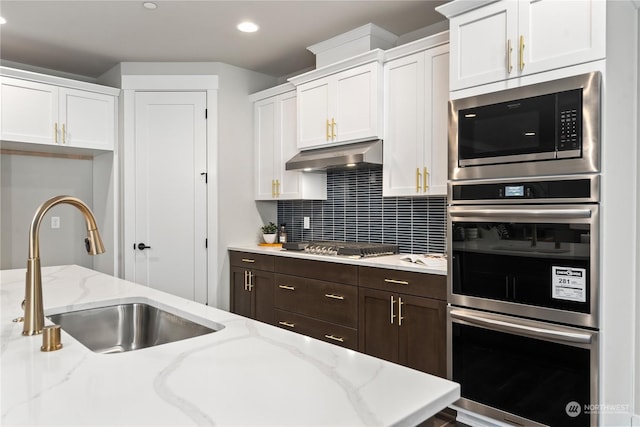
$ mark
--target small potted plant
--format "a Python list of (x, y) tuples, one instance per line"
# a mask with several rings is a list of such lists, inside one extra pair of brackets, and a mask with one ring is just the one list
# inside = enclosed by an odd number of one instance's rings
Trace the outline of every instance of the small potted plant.
[(268, 222), (270, 223), (261, 227), (261, 230), (263, 234), (263, 238), (266, 243), (275, 243), (277, 234), (277, 226), (272, 222)]

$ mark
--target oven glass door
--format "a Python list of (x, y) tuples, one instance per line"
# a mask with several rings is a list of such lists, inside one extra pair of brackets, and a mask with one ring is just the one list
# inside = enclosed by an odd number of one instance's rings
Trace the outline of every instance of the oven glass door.
[(596, 415), (585, 412), (585, 405), (596, 404), (597, 332), (566, 327), (463, 309), (449, 307), (450, 338), (449, 347), (451, 358), (449, 378), (461, 384), (461, 400), (457, 405), (512, 424), (532, 425), (528, 420), (553, 426), (582, 426), (597, 425)]
[[(449, 211), (452, 240), (450, 251), (450, 292), (451, 302), (461, 305), (474, 306), (473, 302), (458, 297), (471, 297), (479, 304), (478, 308), (524, 316), (541, 317), (546, 315), (529, 315), (530, 307), (548, 309), (552, 314), (547, 319), (566, 323), (596, 327), (596, 321), (597, 261), (597, 205), (563, 205), (559, 206), (520, 206), (508, 207), (496, 206), (486, 207), (452, 206)], [(577, 321), (572, 317), (562, 318), (565, 312), (574, 313), (584, 319)]]

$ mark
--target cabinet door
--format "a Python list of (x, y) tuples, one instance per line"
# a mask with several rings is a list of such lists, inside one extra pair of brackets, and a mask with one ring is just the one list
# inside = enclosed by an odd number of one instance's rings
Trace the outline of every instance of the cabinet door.
[(521, 74), (530, 74), (604, 58), (605, 54), (605, 33), (606, 2), (598, 0), (570, 1), (555, 1), (519, 0), (519, 35), (523, 37), (524, 44)]
[(76, 147), (105, 150), (113, 150), (115, 135), (115, 100), (113, 96), (67, 88), (59, 88), (59, 120), (61, 124), (61, 144)]
[(250, 271), (253, 275), (251, 279), (251, 291), (254, 304), (253, 318), (259, 321), (271, 324), (273, 323), (274, 299), (274, 274), (271, 272), (256, 270)]
[[(451, 18), (450, 25), (451, 59), (450, 82), (451, 91), (502, 80), (516, 75), (518, 42), (517, 37), (517, 20), (518, 2), (513, 0), (502, 0)], [(509, 51), (509, 42), (511, 47)]]
[(278, 108), (278, 101), (276, 97), (258, 101), (254, 105), (254, 126), (255, 154), (256, 158), (255, 167), (255, 180), (254, 184), (255, 192), (255, 198), (258, 200), (270, 200), (274, 198), (276, 194), (275, 181), (277, 173), (274, 168), (275, 160), (280, 154), (276, 152), (279, 148), (277, 130), (278, 130), (276, 113)]
[(329, 106), (330, 77), (328, 77), (303, 84), (297, 87), (298, 111), (298, 139), (297, 148), (302, 149), (323, 145), (330, 141), (331, 137), (331, 132)]
[(334, 107), (330, 113), (332, 141), (340, 142), (378, 137), (378, 100), (379, 96), (378, 75), (379, 63), (371, 63), (336, 74), (334, 78), (335, 90), (329, 93), (336, 97), (329, 105)]
[(384, 152), (383, 173), (383, 196), (410, 196), (419, 194), (422, 184), (418, 176), (418, 172), (422, 167), (423, 149), (425, 125), (425, 86), (424, 53), (419, 53), (388, 62), (384, 65), (384, 77), (385, 85), (384, 102), (385, 132), (383, 148)]
[(398, 294), (398, 360), (400, 364), (435, 375), (446, 377), (446, 302), (420, 297)]
[(397, 309), (397, 296), (393, 293), (364, 288), (359, 288), (359, 327), (358, 331), (359, 341), (358, 347), (360, 352), (393, 362), (398, 362), (398, 327), (396, 323)]
[(1, 77), (1, 126), (1, 140), (45, 144), (57, 144), (59, 135), (58, 108), (58, 88), (55, 86), (5, 77)]
[(449, 45), (427, 50), (425, 54), (425, 77), (426, 87), (424, 116), (425, 124), (425, 131), (423, 155), (423, 192), (428, 195), (441, 195), (446, 196), (447, 192), (448, 160), (448, 111), (449, 89), (448, 81), (449, 71)]
[(231, 276), (230, 280), (231, 282), (230, 311), (239, 315), (252, 318), (252, 312), (253, 314), (251, 293), (246, 286), (246, 278), (245, 274), (248, 270), (236, 267), (232, 267), (230, 271)]

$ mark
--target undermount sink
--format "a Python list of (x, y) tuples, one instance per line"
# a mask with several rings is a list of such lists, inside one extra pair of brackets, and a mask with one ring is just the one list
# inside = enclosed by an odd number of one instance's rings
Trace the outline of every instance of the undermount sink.
[(55, 324), (92, 351), (105, 354), (121, 353), (160, 345), (212, 333), (224, 327), (209, 321), (204, 323), (212, 323), (209, 327), (154, 306), (146, 302), (129, 302), (52, 314), (46, 316)]

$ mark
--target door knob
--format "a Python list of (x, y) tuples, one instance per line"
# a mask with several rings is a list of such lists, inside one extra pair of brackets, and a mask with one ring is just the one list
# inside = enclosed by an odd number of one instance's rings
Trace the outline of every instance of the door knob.
[[(143, 243), (139, 243), (137, 246), (138, 249), (141, 250), (148, 249), (152, 247), (146, 245)], [(135, 249), (135, 246), (134, 247)]]

